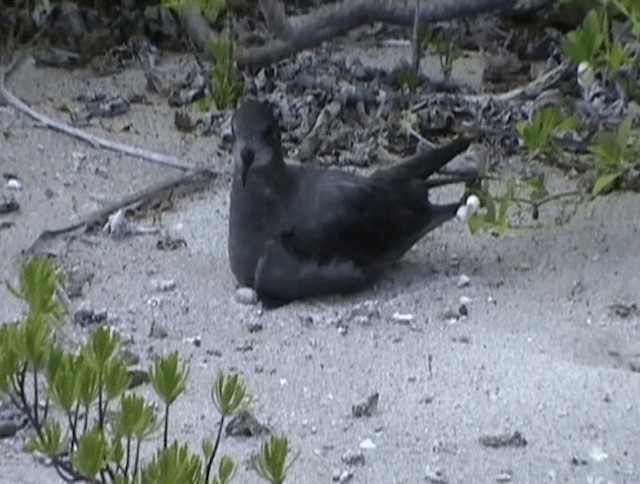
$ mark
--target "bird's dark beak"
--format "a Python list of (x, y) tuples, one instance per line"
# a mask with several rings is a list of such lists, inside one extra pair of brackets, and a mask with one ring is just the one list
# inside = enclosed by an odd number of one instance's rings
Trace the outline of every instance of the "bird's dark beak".
[(244, 187), (246, 183), (246, 179), (249, 170), (253, 163), (255, 159), (255, 154), (253, 150), (247, 147), (243, 147), (240, 154), (242, 162), (242, 168), (241, 179), (243, 187)]

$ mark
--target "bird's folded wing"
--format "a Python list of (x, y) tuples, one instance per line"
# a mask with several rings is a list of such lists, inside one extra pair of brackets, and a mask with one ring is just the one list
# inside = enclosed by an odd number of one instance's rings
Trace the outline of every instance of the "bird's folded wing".
[(386, 263), (389, 255), (395, 253), (395, 249), (406, 246), (409, 239), (415, 239), (428, 221), (429, 205), (423, 183), (418, 180), (407, 180), (401, 187), (387, 183), (382, 179), (358, 177), (337, 171), (327, 171), (311, 180), (302, 180), (299, 191), (290, 206), (290, 212), (280, 234), (280, 241), (284, 249), (300, 261), (313, 262), (320, 266), (328, 264), (346, 262), (365, 269)]
[(321, 265), (312, 260), (301, 260), (286, 249), (280, 241), (272, 239), (266, 243), (264, 251), (258, 262), (255, 281), (255, 288), (260, 298), (275, 304), (301, 298), (311, 297), (335, 293), (347, 293), (361, 289), (366, 286), (368, 280), (365, 274), (351, 262), (345, 261), (334, 261)]

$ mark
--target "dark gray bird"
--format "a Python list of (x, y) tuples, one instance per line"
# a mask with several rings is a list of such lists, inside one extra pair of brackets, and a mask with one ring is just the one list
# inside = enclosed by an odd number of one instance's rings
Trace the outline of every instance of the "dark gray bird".
[(274, 304), (283, 303), (300, 298), (336, 293), (346, 293), (362, 289), (371, 284), (425, 234), (455, 216), (460, 204), (434, 205), (428, 201), (428, 190), (436, 186), (470, 180), (468, 175), (444, 180), (427, 180), (430, 176), (468, 147), (469, 141), (460, 139), (440, 148), (415, 155), (392, 167), (379, 170), (368, 176), (361, 176), (334, 169), (323, 169), (289, 165), (284, 162), (278, 124), (269, 105), (250, 100), (237, 109), (232, 120), (234, 143), (234, 170), (231, 194), (228, 247), (231, 268), (240, 284), (254, 288), (261, 300)]

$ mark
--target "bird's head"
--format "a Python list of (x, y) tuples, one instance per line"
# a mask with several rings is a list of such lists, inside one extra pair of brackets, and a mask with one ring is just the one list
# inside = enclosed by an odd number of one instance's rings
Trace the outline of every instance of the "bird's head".
[(234, 143), (233, 151), (234, 153), (235, 171), (240, 174), (243, 187), (250, 169), (258, 169), (263, 168), (267, 170), (283, 165), (283, 161), (279, 126), (271, 108), (268, 104), (259, 102), (255, 100), (248, 100), (237, 109), (232, 119), (232, 132)]

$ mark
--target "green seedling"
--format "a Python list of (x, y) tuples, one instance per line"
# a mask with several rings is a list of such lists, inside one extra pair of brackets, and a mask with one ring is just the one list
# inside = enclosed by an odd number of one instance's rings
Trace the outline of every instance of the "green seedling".
[[(237, 374), (226, 375), (221, 372), (216, 377), (213, 385), (212, 394), (212, 399), (221, 416), (216, 437), (215, 444), (208, 439), (203, 444), (203, 450), (207, 461), (205, 477), (208, 483), (214, 459), (217, 454), (225, 421), (226, 418), (235, 414), (246, 404), (247, 398), (246, 388), (244, 384)], [(235, 463), (228, 457), (225, 466), (221, 460), (218, 476), (219, 482), (225, 482), (229, 480), (235, 472)]]
[(186, 444), (181, 446), (176, 441), (169, 446), (158, 451), (152, 460), (141, 469), (141, 483), (168, 484), (184, 483), (188, 484), (206, 484), (202, 472), (202, 459), (197, 455), (191, 452)]
[(455, 44), (447, 39), (440, 33), (435, 30), (428, 27), (421, 26), (418, 31), (418, 41), (421, 49), (425, 49), (429, 47), (438, 57), (445, 82), (449, 80), (451, 76), (454, 62), (461, 57), (460, 51), (456, 48)]
[(59, 283), (59, 277), (55, 268), (50, 259), (42, 256), (38, 256), (28, 260), (23, 266), (20, 272), (18, 288), (14, 288), (11, 284), (7, 283), (7, 287), (12, 294), (19, 299), (23, 300), (28, 306), (30, 314), (36, 315), (39, 317), (50, 317), (57, 321), (61, 321), (64, 314), (63, 306), (55, 296), (56, 287)]
[(589, 152), (595, 157), (593, 161), (597, 176), (592, 188), (592, 194), (597, 196), (611, 191), (626, 179), (633, 167), (638, 164), (638, 158), (640, 154), (640, 139), (637, 133), (632, 131), (632, 119), (625, 119), (619, 126), (615, 133), (602, 133), (596, 138), (596, 142), (588, 147)]
[(260, 453), (253, 459), (253, 466), (258, 475), (271, 484), (283, 484), (287, 474), (291, 466), (297, 457), (291, 462), (287, 464), (287, 459), (289, 452), (289, 443), (286, 437), (271, 436), (263, 443)]
[[(36, 258), (26, 262), (22, 267), (17, 288), (8, 285), (11, 293), (26, 302), (28, 310), (21, 321), (0, 324), (0, 394), (5, 395), (26, 415), (34, 433), (27, 439), (26, 448), (47, 455), (62, 479), (68, 482), (135, 484), (147, 483), (228, 484), (236, 474), (237, 466), (229, 456), (219, 458), (217, 473), (210, 476), (214, 459), (218, 452), (225, 418), (235, 413), (247, 403), (247, 389), (238, 375), (217, 374), (212, 391), (214, 405), (222, 415), (215, 442), (206, 439), (203, 445), (205, 459), (190, 452), (187, 446), (176, 443), (168, 445), (169, 408), (186, 389), (187, 371), (176, 352), (156, 359), (149, 372), (153, 388), (165, 405), (162, 424), (154, 405), (129, 389), (131, 381), (120, 346), (120, 336), (105, 325), (95, 328), (77, 351), (66, 351), (56, 340), (55, 324), (62, 319), (63, 310), (55, 294), (60, 281), (53, 262), (45, 258)], [(281, 482), (288, 468), (278, 465), (286, 459), (287, 445), (282, 448), (283, 440), (269, 444), (262, 471)], [(158, 436), (163, 425), (163, 441), (151, 460), (141, 463), (141, 444)], [(51, 416), (50, 407), (56, 407), (56, 418)]]
[(395, 73), (394, 83), (398, 88), (403, 89), (407, 89), (411, 92), (415, 92), (420, 84), (419, 76), (411, 69), (407, 68), (405, 69), (403, 68)]
[(604, 8), (599, 10), (592, 10), (588, 13), (583, 22), (577, 29), (568, 33), (562, 46), (563, 53), (575, 63), (587, 62), (594, 69), (604, 68), (613, 74), (624, 65), (632, 62), (632, 56), (626, 52), (620, 42), (611, 39), (609, 15)]
[(549, 106), (536, 110), (530, 122), (524, 121), (520, 121), (516, 123), (516, 130), (524, 143), (531, 151), (530, 159), (539, 154), (549, 155), (555, 148), (556, 137), (568, 130), (575, 128), (578, 125), (577, 120), (574, 116), (564, 117), (558, 106)]
[(227, 30), (220, 34), (217, 38), (209, 43), (207, 47), (209, 55), (214, 63), (213, 67), (210, 74), (207, 92), (204, 98), (197, 103), (200, 110), (207, 111), (212, 108), (219, 109), (226, 109), (231, 107), (235, 107), (243, 92), (243, 84), (242, 79), (235, 67), (233, 49), (233, 43), (230, 32), (231, 31)]
[(211, 22), (214, 22), (218, 20), (226, 9), (226, 0), (162, 0), (162, 4), (165, 8), (174, 10), (175, 11), (179, 11), (186, 4), (202, 15)]
[(640, 3), (636, 0), (607, 0), (624, 16), (630, 21), (632, 34), (637, 37), (640, 37)]
[(472, 187), (470, 192), (478, 197), (481, 203), (481, 209), (468, 218), (468, 226), (472, 233), (482, 230), (487, 231), (495, 235), (500, 235), (511, 229), (520, 229), (528, 225), (512, 225), (509, 220), (509, 214), (515, 206), (517, 214), (526, 211), (530, 211), (531, 217), (536, 222), (539, 218), (540, 207), (566, 198), (578, 199), (580, 193), (576, 191), (562, 192), (551, 194), (546, 187), (544, 173), (536, 176), (520, 181), (513, 179), (507, 180), (499, 195), (492, 193), (489, 180), (484, 180), (479, 184)]
[(185, 366), (180, 367), (179, 362), (178, 353), (174, 352), (166, 356), (155, 360), (150, 373), (150, 381), (157, 395), (161, 398), (165, 405), (163, 445), (166, 449), (168, 442), (168, 434), (169, 412), (170, 407), (186, 388), (186, 383), (188, 372)]

